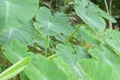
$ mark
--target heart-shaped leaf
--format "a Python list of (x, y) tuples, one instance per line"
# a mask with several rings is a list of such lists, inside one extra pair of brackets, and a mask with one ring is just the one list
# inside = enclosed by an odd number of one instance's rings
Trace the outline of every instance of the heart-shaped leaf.
[(43, 32), (49, 35), (61, 34), (61, 33), (65, 34), (69, 34), (72, 29), (72, 27), (71, 27), (68, 19), (66, 15), (62, 13), (57, 13), (53, 15), (51, 13), (49, 9), (45, 7), (40, 7), (39, 11), (38, 12), (36, 17), (37, 23), (37, 25), (36, 26), (40, 28), (40, 32)]
[(75, 0), (75, 10), (77, 15), (87, 24), (94, 30), (103, 31), (104, 30), (106, 26), (105, 21), (103, 18), (105, 18), (111, 21), (112, 22), (116, 22), (116, 20), (109, 15), (103, 11), (90, 1), (88, 0)]

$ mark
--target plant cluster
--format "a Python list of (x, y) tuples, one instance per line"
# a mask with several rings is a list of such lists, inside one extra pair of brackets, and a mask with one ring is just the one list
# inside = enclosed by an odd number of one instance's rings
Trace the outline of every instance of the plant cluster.
[[(39, 0), (1, 0), (0, 7), (0, 42), (1, 46), (0, 55), (0, 80), (6, 80), (13, 79), (17, 74), (17, 80), (120, 80), (119, 73), (120, 75), (120, 48), (119, 50), (120, 44), (120, 32), (111, 28), (106, 28), (106, 19), (112, 23), (116, 23), (116, 20), (89, 0), (74, 0), (74, 9), (76, 14), (83, 22), (83, 23), (71, 25), (67, 15), (61, 12), (56, 12), (52, 13), (50, 9), (44, 6), (39, 7)], [(9, 61), (11, 63), (5, 63)]]

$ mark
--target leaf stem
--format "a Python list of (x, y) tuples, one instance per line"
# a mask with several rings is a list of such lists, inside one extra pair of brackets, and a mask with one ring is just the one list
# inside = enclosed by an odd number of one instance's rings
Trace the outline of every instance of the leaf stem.
[(66, 39), (63, 44), (67, 44), (72, 38), (74, 34), (78, 31), (81, 25), (77, 25), (77, 26)]
[(48, 50), (48, 34), (46, 37), (46, 42), (45, 46), (46, 44), (45, 52), (45, 56), (47, 56)]
[(41, 35), (40, 31), (35, 27), (34, 28), (37, 34), (38, 33), (40, 35)]
[(57, 54), (56, 54), (49, 56), (48, 59), (52, 59), (57, 57)]

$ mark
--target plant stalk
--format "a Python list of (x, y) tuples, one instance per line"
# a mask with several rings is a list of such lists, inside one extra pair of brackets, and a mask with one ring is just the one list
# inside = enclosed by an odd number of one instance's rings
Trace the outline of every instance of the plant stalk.
[(45, 56), (47, 56), (48, 50), (48, 34), (46, 37), (46, 45), (45, 52)]
[(71, 33), (66, 39), (64, 42), (64, 44), (66, 44), (71, 40), (73, 36), (79, 29), (81, 25), (78, 25)]

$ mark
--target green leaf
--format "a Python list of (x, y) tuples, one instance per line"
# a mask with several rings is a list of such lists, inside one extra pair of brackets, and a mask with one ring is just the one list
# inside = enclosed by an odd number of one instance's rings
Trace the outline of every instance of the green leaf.
[[(115, 71), (119, 76), (120, 72), (120, 66), (119, 61), (120, 63), (120, 57), (111, 50), (112, 49), (106, 48), (109, 46), (106, 47), (105, 45), (101, 45), (101, 46), (98, 47), (100, 48), (93, 48), (89, 50), (89, 52), (92, 56), (93, 57), (98, 60), (99, 60), (112, 67), (113, 71)], [(119, 79), (118, 78), (118, 80), (119, 80)]]
[(36, 11), (38, 7), (38, 1), (40, 0), (18, 0), (20, 1), (16, 0), (1, 0), (0, 3), (0, 13), (1, 11), (0, 16), (0, 30), (5, 28), (18, 27), (22, 25), (26, 22), (30, 20), (35, 14)]
[(102, 80), (100, 79), (105, 80), (119, 80), (119, 78), (120, 80), (119, 75), (118, 76), (114, 70), (112, 70), (112, 68), (110, 66), (100, 61), (98, 61), (90, 59), (83, 59), (85, 60), (81, 60), (80, 63), (80, 67), (82, 67), (83, 71), (86, 76), (87, 80)]
[(23, 43), (29, 44), (27, 43), (31, 44), (33, 42), (35, 35), (35, 34), (34, 30), (33, 25), (31, 20), (26, 23), (21, 27), (19, 27), (8, 29), (3, 30), (0, 34), (0, 43), (3, 44), (7, 44), (13, 39), (17, 39), (21, 41)]
[(7, 80), (13, 77), (25, 69), (26, 67), (30, 62), (30, 57), (26, 57), (22, 59), (7, 69), (0, 74), (0, 80)]
[(62, 69), (63, 72), (64, 70), (64, 72), (68, 78), (68, 80), (79, 80), (77, 77), (71, 69), (69, 65), (61, 58), (58, 56), (56, 58), (52, 58), (52, 61), (56, 64), (57, 64), (60, 69)]
[(38, 28), (41, 28), (39, 29), (41, 33), (42, 32), (45, 33), (49, 35), (54, 35), (63, 33), (65, 36), (65, 34), (69, 34), (72, 29), (72, 27), (71, 27), (68, 19), (66, 15), (62, 13), (57, 13), (53, 15), (51, 13), (49, 9), (45, 7), (40, 7), (40, 8), (37, 14), (36, 13), (36, 17), (37, 23), (36, 23)]
[(120, 32), (115, 30), (107, 30), (106, 35), (104, 37), (105, 40), (108, 45), (112, 47), (115, 52), (119, 55), (120, 53)]
[(22, 72), (19, 74), (20, 80), (30, 80), (26, 75), (24, 72)]
[[(25, 69), (25, 73), (26, 73), (30, 80), (68, 80), (66, 75), (65, 74), (62, 70), (61, 68), (60, 68), (53, 62), (40, 55), (36, 55), (36, 57), (35, 55), (32, 61), (32, 65), (28, 66), (30, 67)], [(31, 76), (31, 73), (35, 73), (33, 74)]]
[(79, 35), (82, 37), (77, 37), (82, 39), (86, 42), (88, 43), (86, 44), (90, 44), (96, 46), (100, 44), (100, 40), (99, 33), (98, 34), (94, 32), (87, 28), (89, 27), (86, 25), (82, 25), (79, 30)]
[(103, 17), (113, 23), (114, 23), (118, 22), (111, 16), (106, 13), (106, 12), (101, 10), (101, 13), (102, 17)]
[(59, 55), (61, 59), (62, 58), (68, 65), (69, 63), (69, 65), (73, 71), (78, 77), (78, 78), (82, 78), (83, 76), (81, 71), (78, 67), (77, 65), (78, 65), (80, 59), (87, 58), (88, 56), (88, 55), (84, 50), (84, 49), (79, 46), (76, 46), (75, 49), (70, 45), (66, 45), (58, 44), (56, 47), (56, 52), (58, 55), (58, 57)]
[(10, 44), (8, 45), (3, 46), (3, 47), (4, 52), (3, 53), (8, 60), (12, 63), (15, 63), (20, 60), (27, 55), (26, 52), (27, 54), (27, 49), (26, 45), (22, 44), (17, 40), (12, 40)]
[(105, 21), (103, 18), (109, 19), (111, 22), (116, 22), (116, 20), (103, 11), (90, 1), (88, 0), (75, 0), (75, 10), (77, 15), (87, 24), (94, 30), (103, 31), (104, 30), (106, 26)]

